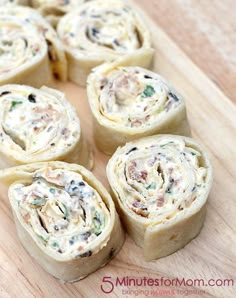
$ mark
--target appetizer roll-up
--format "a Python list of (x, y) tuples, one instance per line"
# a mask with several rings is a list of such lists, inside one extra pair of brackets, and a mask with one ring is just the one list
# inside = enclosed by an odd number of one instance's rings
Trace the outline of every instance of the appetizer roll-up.
[[(94, 135), (96, 143), (100, 150), (108, 154), (113, 153), (117, 147), (124, 144), (129, 141), (145, 136), (168, 133), (173, 134), (189, 136), (190, 132), (186, 112), (184, 100), (180, 94), (167, 82), (159, 75), (143, 68), (134, 66), (136, 62), (128, 57), (126, 59), (101, 65), (95, 69), (88, 79), (87, 90), (88, 98), (94, 121)], [(124, 65), (130, 65), (125, 67)]]
[(86, 144), (83, 140), (80, 126), (80, 122), (75, 110), (66, 99), (64, 94), (56, 90), (45, 87), (38, 89), (22, 85), (8, 85), (0, 87), (0, 168), (42, 161), (59, 160), (81, 164), (91, 169), (93, 162), (91, 151), (87, 148)]
[(99, 181), (86, 169), (78, 165), (59, 162), (52, 162), (48, 163), (36, 163), (0, 171), (0, 180), (10, 185), (8, 193), (19, 237), (24, 247), (35, 260), (49, 273), (62, 280), (71, 282), (85, 277), (107, 263), (120, 249), (124, 240), (124, 235), (111, 197)]
[(67, 80), (67, 64), (64, 52), (61, 44), (53, 28), (43, 18), (39, 13), (32, 9), (27, 7), (13, 6), (0, 7), (0, 85), (11, 83), (24, 84), (31, 85), (35, 87), (39, 87), (51, 84), (54, 76), (62, 80)]
[(54, 26), (56, 26), (61, 17), (65, 14), (71, 11), (76, 8), (80, 5), (91, 0), (68, 0), (64, 1), (60, 0), (32, 0), (31, 3), (32, 7), (38, 9), (41, 14), (46, 17), (47, 20)]
[(198, 143), (193, 139), (186, 137), (170, 135), (158, 135), (144, 138), (128, 143), (123, 147), (118, 149), (110, 160), (107, 167), (107, 175), (119, 213), (129, 234), (137, 244), (143, 248), (144, 254), (146, 260), (151, 260), (166, 256), (182, 248), (199, 233), (203, 224), (205, 216), (207, 198), (211, 188), (212, 182), (212, 167), (207, 155)]
[(81, 85), (85, 85), (87, 77), (92, 68), (108, 61), (112, 61), (118, 58), (126, 56), (128, 54), (132, 54), (134, 59), (138, 53), (141, 61), (137, 61), (138, 65), (142, 63), (148, 68), (151, 62), (153, 51), (151, 47), (151, 36), (146, 26), (139, 15), (122, 1), (112, 0), (97, 0), (83, 4), (77, 9), (65, 15), (60, 21), (57, 28), (59, 37), (64, 45), (68, 60), (68, 65), (69, 79), (74, 82)]

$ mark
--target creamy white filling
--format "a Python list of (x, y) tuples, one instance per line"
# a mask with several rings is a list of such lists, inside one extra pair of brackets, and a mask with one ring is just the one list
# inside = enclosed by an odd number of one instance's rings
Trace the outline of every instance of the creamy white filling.
[[(29, 88), (17, 86), (15, 89), (7, 88), (0, 96), (0, 112), (1, 126), (0, 130), (1, 134), (0, 141), (10, 148), (18, 152), (31, 155), (38, 155), (51, 150), (55, 156), (67, 148), (73, 147), (76, 143), (80, 136), (80, 125), (75, 113), (74, 112), (71, 107), (66, 108), (58, 98), (46, 92)], [(64, 96), (62, 93), (60, 96)]]
[(167, 84), (159, 75), (139, 67), (118, 67), (107, 74), (99, 76), (96, 86), (100, 112), (105, 118), (122, 126), (131, 127), (140, 127), (148, 125), (161, 119), (184, 103), (183, 100), (179, 95), (177, 96), (175, 91), (167, 85)]
[(82, 257), (89, 256), (94, 253), (93, 248), (93, 244), (103, 232), (110, 222), (110, 213), (98, 192), (87, 183), (80, 174), (67, 170), (54, 170), (49, 168), (42, 170), (35, 173), (32, 183), (28, 184), (21, 183), (11, 186), (11, 193), (16, 203), (18, 209), (17, 213), (22, 217), (25, 223), (43, 245), (58, 254), (67, 255), (74, 257)]
[(42, 57), (46, 50), (45, 42), (40, 35), (38, 36), (37, 32), (33, 26), (27, 22), (20, 23), (16, 20), (10, 16), (6, 18), (6, 16), (0, 16), (0, 79), (4, 79), (5, 76), (9, 74), (14, 73), (21, 67), (28, 65), (32, 65), (35, 61)]
[(99, 55), (99, 53), (104, 53), (104, 50), (111, 53), (126, 53), (134, 51), (142, 46), (142, 42), (139, 36), (141, 33), (137, 27), (136, 18), (131, 9), (127, 7), (121, 2), (112, 2), (112, 6), (107, 2), (102, 3), (100, 0), (97, 5), (95, 0), (90, 5), (84, 6), (77, 10), (73, 17), (69, 15), (63, 18), (59, 26), (58, 32), (61, 39), (65, 45), (75, 50), (75, 53), (79, 51), (88, 51), (85, 55)]
[(201, 163), (201, 153), (190, 146), (186, 145), (184, 141), (171, 139), (171, 137), (156, 143), (149, 143), (145, 142), (137, 147), (129, 148), (126, 155), (119, 156), (114, 166), (114, 172), (118, 180), (118, 184), (117, 191), (122, 202), (126, 207), (136, 214), (148, 219), (161, 219), (165, 218), (168, 219), (174, 216), (183, 210), (190, 207), (197, 198), (205, 192), (207, 170)]

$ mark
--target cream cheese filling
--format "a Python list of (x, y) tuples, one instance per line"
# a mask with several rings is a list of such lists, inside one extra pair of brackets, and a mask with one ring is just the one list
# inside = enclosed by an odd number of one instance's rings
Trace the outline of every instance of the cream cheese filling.
[(158, 75), (152, 72), (139, 67), (119, 67), (107, 73), (99, 76), (96, 88), (98, 93), (99, 107), (99, 111), (103, 117), (113, 122), (125, 127), (144, 127), (158, 121), (179, 107), (183, 101), (181, 96), (177, 96), (175, 91), (169, 87), (165, 81)]
[(126, 6), (122, 2), (116, 1), (110, 5), (109, 1), (101, 2), (103, 1), (92, 1), (90, 5), (83, 6), (78, 10), (74, 17), (64, 17), (60, 23), (58, 32), (61, 39), (65, 45), (74, 51), (74, 54), (79, 51), (87, 55), (98, 56), (100, 53), (104, 55), (104, 49), (107, 53), (114, 54), (114, 53), (121, 54), (131, 52), (142, 47), (142, 41), (140, 37), (142, 34), (138, 29), (136, 17), (130, 8)]
[(14, 73), (22, 66), (31, 65), (38, 60), (43, 57), (43, 55), (47, 50), (45, 42), (41, 36), (38, 36), (37, 32), (33, 26), (29, 22), (24, 22), (24, 26), (20, 23), (13, 17), (9, 16), (0, 16), (0, 79), (4, 79), (4, 77), (12, 72)]
[[(82, 257), (89, 256), (95, 253), (94, 249), (94, 245), (99, 239), (99, 237), (103, 237), (103, 233), (110, 223), (110, 213), (98, 192), (87, 183), (80, 174), (69, 170), (55, 169), (48, 167), (46, 169), (38, 170), (34, 175), (31, 183), (18, 183), (11, 186), (9, 191), (16, 203), (18, 215), (22, 217), (25, 223), (38, 240), (43, 245), (48, 249), (63, 256), (68, 256), (77, 258)], [(95, 246), (97, 251), (100, 248)]]
[(178, 140), (170, 138), (162, 140), (158, 143), (145, 142), (137, 147), (133, 147), (125, 154), (120, 155), (116, 161), (114, 168), (118, 181), (117, 193), (125, 206), (132, 212), (148, 220), (156, 219), (162, 222), (175, 216), (184, 210), (191, 207), (195, 200), (205, 192), (207, 169), (201, 163), (201, 153), (190, 146), (186, 145), (183, 140)]
[[(0, 117), (1, 121), (0, 134), (0, 143), (7, 148), (12, 149), (24, 155), (38, 155), (46, 153), (50, 150), (56, 156), (62, 151), (75, 145), (80, 136), (80, 125), (79, 121), (76, 117), (76, 113), (71, 108), (67, 110), (64, 104), (55, 96), (46, 92), (25, 86), (7, 87), (0, 95)], [(64, 94), (58, 92), (58, 96), (64, 97)]]

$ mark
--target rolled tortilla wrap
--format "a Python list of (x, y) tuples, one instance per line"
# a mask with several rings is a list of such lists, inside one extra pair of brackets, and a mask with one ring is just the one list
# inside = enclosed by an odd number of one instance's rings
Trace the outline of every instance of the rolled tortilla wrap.
[(23, 245), (30, 255), (48, 272), (60, 280), (72, 282), (83, 278), (106, 264), (120, 249), (124, 240), (124, 235), (111, 197), (99, 181), (86, 169), (78, 165), (59, 162), (52, 162), (48, 163), (36, 163), (0, 171), (0, 180), (9, 185), (9, 197), (19, 237)]
[(117, 150), (110, 160), (107, 167), (107, 175), (117, 207), (127, 231), (136, 244), (143, 248), (144, 255), (146, 260), (152, 260), (166, 256), (182, 248), (190, 241), (200, 233), (205, 217), (207, 199), (212, 185), (212, 167), (208, 157), (203, 148), (195, 140), (186, 137), (170, 135), (159, 135), (144, 138), (128, 143)]
[(154, 50), (151, 47), (151, 34), (143, 21), (141, 16), (123, 2), (115, 0), (97, 0), (83, 4), (77, 9), (65, 15), (60, 21), (57, 27), (59, 37), (64, 45), (68, 61), (68, 71), (70, 80), (80, 85), (85, 85), (87, 77), (93, 68), (105, 62), (112, 61), (130, 54), (135, 58), (137, 54), (143, 64), (148, 68), (151, 62)]
[(90, 106), (93, 115), (94, 129), (94, 137), (97, 145), (100, 150), (108, 154), (112, 154), (118, 146), (123, 145), (127, 142), (145, 136), (168, 133), (173, 134), (189, 136), (190, 132), (184, 99), (164, 78), (157, 74), (141, 67), (137, 67), (136, 61), (131, 56), (112, 63), (108, 63), (97, 67), (89, 77), (87, 84), (87, 93)]
[(67, 80), (67, 64), (62, 46), (54, 30), (46, 20), (35, 10), (27, 7), (15, 6), (0, 6), (0, 85), (12, 83), (23, 84), (39, 87), (52, 84), (53, 78), (55, 77), (63, 81)]
[(42, 161), (59, 160), (81, 164), (89, 168), (93, 166), (93, 160), (91, 152), (86, 143), (83, 139), (79, 119), (75, 110), (67, 100), (64, 94), (56, 90), (45, 87), (38, 89), (32, 87), (21, 85), (5, 85), (0, 88), (0, 168)]

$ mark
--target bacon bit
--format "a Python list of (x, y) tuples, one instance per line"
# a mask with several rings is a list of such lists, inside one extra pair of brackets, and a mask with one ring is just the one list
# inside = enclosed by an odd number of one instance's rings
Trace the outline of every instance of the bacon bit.
[(79, 251), (83, 250), (83, 246), (79, 246), (77, 250)]
[(147, 180), (146, 179), (148, 175), (147, 171), (145, 170), (146, 171), (141, 171), (141, 177), (143, 180)]
[(152, 167), (156, 161), (157, 159), (157, 157), (156, 157), (149, 159), (147, 162), (148, 166)]
[(132, 162), (130, 166), (129, 164), (128, 171), (129, 175), (132, 180), (137, 180), (135, 181), (141, 182), (141, 180), (147, 181), (146, 180), (146, 179), (148, 175), (148, 174), (146, 170), (139, 172), (137, 171), (136, 167), (136, 163), (134, 162)]
[(23, 216), (24, 221), (28, 224), (30, 219), (30, 214), (28, 213)]
[(134, 119), (131, 123), (131, 127), (137, 127), (141, 125), (142, 125), (142, 121), (137, 119), (135, 121)]
[(69, 136), (69, 132), (70, 133), (68, 129), (66, 128), (65, 127), (62, 131), (62, 134), (66, 140)]
[(37, 127), (34, 127), (33, 130), (36, 131), (40, 128)]
[(136, 200), (132, 203), (133, 208), (132, 206), (131, 209), (131, 210), (136, 213), (136, 214), (141, 216), (144, 217), (148, 217), (148, 213), (149, 215), (147, 207), (142, 203), (141, 203), (139, 199), (138, 199)]
[(136, 162), (132, 162), (128, 167), (128, 173), (130, 177), (132, 180), (136, 180), (138, 177), (137, 178), (136, 166)]
[(164, 196), (162, 196), (158, 198), (157, 203), (157, 207), (162, 207), (164, 204)]
[(138, 209), (145, 211), (147, 211), (147, 207), (145, 207), (145, 205), (138, 200), (135, 200), (132, 204), (132, 206)]

